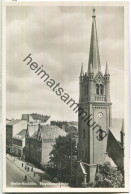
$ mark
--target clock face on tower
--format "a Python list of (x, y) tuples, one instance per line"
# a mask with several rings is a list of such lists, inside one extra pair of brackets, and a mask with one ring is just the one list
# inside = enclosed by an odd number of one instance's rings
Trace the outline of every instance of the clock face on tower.
[(98, 116), (101, 120), (103, 116), (103, 113), (99, 112), (98, 115)]

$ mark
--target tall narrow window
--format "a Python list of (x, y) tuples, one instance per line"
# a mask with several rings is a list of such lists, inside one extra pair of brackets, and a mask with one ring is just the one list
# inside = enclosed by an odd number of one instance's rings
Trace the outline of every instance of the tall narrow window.
[(100, 88), (100, 94), (103, 95), (103, 85), (101, 83)]
[(86, 97), (87, 94), (87, 85), (85, 85), (84, 88), (84, 93)]
[(99, 86), (100, 85), (96, 84), (96, 94), (99, 94)]
[(83, 129), (83, 139), (85, 139), (85, 129)]

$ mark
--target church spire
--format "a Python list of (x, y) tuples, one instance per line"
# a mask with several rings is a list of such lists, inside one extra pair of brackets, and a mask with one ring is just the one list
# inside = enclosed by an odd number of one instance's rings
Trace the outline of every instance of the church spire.
[(89, 59), (88, 66), (88, 70), (89, 70), (92, 63), (93, 68), (93, 73), (96, 75), (97, 72), (101, 70), (100, 60), (99, 51), (98, 44), (97, 31), (96, 26), (96, 22), (95, 17), (96, 19), (95, 10), (96, 9), (93, 9), (92, 22), (92, 30), (91, 35), (90, 48)]
[(108, 63), (106, 61), (106, 64), (105, 75), (109, 75)]
[(82, 62), (81, 68), (80, 77), (84, 76), (83, 64)]

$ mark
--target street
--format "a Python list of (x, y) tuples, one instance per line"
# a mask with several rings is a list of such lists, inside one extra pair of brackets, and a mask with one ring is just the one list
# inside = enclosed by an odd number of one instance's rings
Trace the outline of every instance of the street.
[[(7, 155), (6, 160), (6, 181), (7, 187), (28, 187), (35, 188), (33, 187), (41, 188), (39, 187), (54, 188), (65, 187), (69, 187), (68, 184), (60, 183), (54, 183), (48, 180), (48, 174), (41, 170), (37, 168), (35, 168), (34, 167), (34, 172), (28, 171), (24, 169), (21, 164), (23, 163), (17, 158), (12, 157), (9, 155)], [(40, 179), (41, 174), (43, 176), (43, 180), (41, 182)], [(27, 176), (27, 180), (25, 182), (25, 175)], [(34, 173), (35, 171), (35, 176), (34, 178)], [(25, 166), (25, 163), (24, 164)]]
[(7, 159), (6, 160), (6, 179), (7, 187), (39, 187), (41, 186), (37, 184), (33, 179), (28, 176), (27, 177), (27, 181), (24, 180), (25, 176), (25, 173), (20, 169), (13, 164), (12, 161), (11, 161)]

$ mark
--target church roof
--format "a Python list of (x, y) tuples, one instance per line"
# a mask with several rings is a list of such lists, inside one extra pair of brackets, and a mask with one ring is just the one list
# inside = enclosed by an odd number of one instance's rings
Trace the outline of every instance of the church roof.
[(112, 118), (112, 128), (111, 126), (110, 130), (118, 142), (120, 142), (120, 134), (122, 127), (123, 119), (121, 118)]
[(88, 65), (88, 72), (90, 72), (91, 68), (93, 68), (93, 72), (95, 76), (98, 71), (101, 71), (100, 58), (99, 54), (98, 41), (97, 33), (96, 22), (95, 10), (93, 8), (92, 25), (91, 37), (90, 46), (89, 60)]
[(118, 141), (117, 140), (115, 136), (114, 135), (110, 129), (109, 131), (107, 145), (107, 150), (106, 148), (109, 157), (110, 157), (117, 166), (118, 167), (123, 171), (123, 164), (124, 166), (123, 161), (123, 152), (124, 154), (123, 150), (124, 151), (122, 146), (120, 142)]

